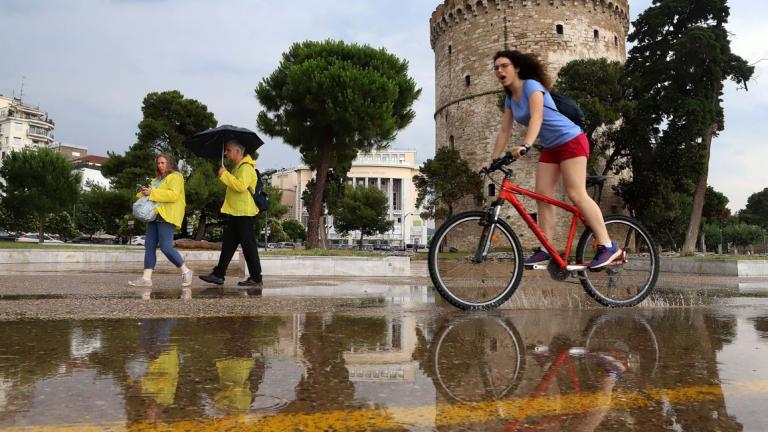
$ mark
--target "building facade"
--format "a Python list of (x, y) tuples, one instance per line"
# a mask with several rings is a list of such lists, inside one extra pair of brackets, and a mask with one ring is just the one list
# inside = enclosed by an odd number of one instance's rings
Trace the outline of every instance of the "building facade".
[[(391, 231), (374, 237), (364, 238), (364, 242), (372, 244), (385, 244), (395, 246), (406, 244), (426, 244), (431, 221), (423, 221), (415, 204), (417, 193), (412, 179), (418, 172), (415, 150), (389, 149), (360, 154), (353, 162), (348, 175), (348, 184), (357, 187), (374, 186), (387, 194), (389, 205), (387, 218), (393, 221), (394, 225)], [(270, 176), (271, 186), (283, 191), (282, 204), (289, 207), (288, 217), (301, 221), (307, 227), (308, 211), (304, 206), (301, 197), (309, 180), (314, 178), (315, 173), (306, 166), (300, 166), (295, 169), (277, 171)], [(327, 236), (332, 245), (353, 245), (359, 237), (359, 233), (352, 233), (348, 236), (342, 236), (333, 229), (333, 220), (330, 215), (326, 220), (326, 230)]]
[(54, 124), (45, 111), (41, 111), (38, 107), (25, 104), (20, 99), (0, 95), (0, 166), (3, 160), (10, 152), (21, 150), (25, 148), (46, 147), (54, 143)]
[[(499, 50), (510, 49), (537, 54), (547, 67), (547, 71), (553, 79), (562, 66), (574, 59), (600, 58), (624, 62), (626, 55), (625, 42), (629, 27), (629, 5), (627, 0), (477, 0), (447, 0), (437, 7), (430, 20), (430, 40), (435, 56), (436, 107), (434, 115), (436, 126), (436, 149), (445, 146), (453, 146), (475, 167), (487, 161), (491, 154), (500, 125), (501, 114), (498, 105), (502, 89), (491, 68), (493, 56)], [(533, 190), (538, 152), (534, 151), (526, 157), (515, 163), (515, 183)], [(520, 218), (512, 215), (514, 209), (507, 205), (504, 217), (511, 222), (526, 246), (532, 246), (537, 243)], [(557, 210), (558, 230), (564, 233), (554, 241), (563, 241), (571, 215)], [(525, 132), (525, 127), (517, 125), (509, 143), (518, 142)], [(523, 200), (530, 213), (536, 212), (536, 203), (531, 200)], [(615, 203), (605, 199), (603, 211), (612, 211)], [(568, 200), (561, 190), (557, 198)], [(493, 188), (485, 187), (486, 194)]]

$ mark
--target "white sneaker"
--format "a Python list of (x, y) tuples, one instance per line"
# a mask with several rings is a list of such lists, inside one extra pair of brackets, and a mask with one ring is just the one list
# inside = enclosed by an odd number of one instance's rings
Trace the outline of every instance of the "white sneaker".
[(181, 286), (183, 287), (187, 287), (191, 285), (192, 281), (193, 272), (190, 268), (189, 270), (181, 274), (182, 281)]
[(152, 287), (152, 280), (150, 279), (146, 279), (143, 277), (138, 278), (138, 279), (131, 281), (128, 282), (129, 285), (135, 287)]

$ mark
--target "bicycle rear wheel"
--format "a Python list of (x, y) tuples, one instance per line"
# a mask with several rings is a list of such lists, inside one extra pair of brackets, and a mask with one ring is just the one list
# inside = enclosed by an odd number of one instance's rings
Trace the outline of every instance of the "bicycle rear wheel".
[[(659, 259), (655, 244), (646, 229), (637, 221), (629, 217), (618, 215), (605, 217), (605, 224), (610, 238), (620, 246), (626, 255), (626, 260), (620, 260), (597, 271), (586, 271), (578, 273), (581, 283), (586, 292), (599, 303), (611, 307), (624, 307), (633, 306), (644, 300), (652, 291), (658, 278), (659, 266)], [(585, 263), (593, 259), (597, 244), (592, 230), (587, 228), (582, 235), (576, 249), (576, 258), (578, 263)]]
[(478, 248), (483, 248), (486, 212), (472, 211), (458, 214), (445, 222), (434, 235), (430, 249), (428, 261), (430, 276), (438, 292), (450, 303), (464, 310), (485, 310), (497, 307), (507, 300), (514, 292), (519, 285), (523, 270), (522, 248), (517, 237), (507, 223), (499, 220), (490, 234), (488, 252), (481, 260), (476, 259)]

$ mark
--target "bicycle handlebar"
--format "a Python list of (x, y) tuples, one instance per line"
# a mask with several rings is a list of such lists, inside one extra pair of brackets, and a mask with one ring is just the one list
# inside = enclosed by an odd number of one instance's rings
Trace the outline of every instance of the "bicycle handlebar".
[[(513, 163), (516, 159), (511, 152), (507, 151), (504, 155), (500, 157), (493, 160), (489, 166), (481, 169), (480, 172), (482, 174), (489, 174), (498, 170), (507, 165)], [(528, 151), (526, 148), (522, 148), (520, 154), (521, 157), (525, 155)]]

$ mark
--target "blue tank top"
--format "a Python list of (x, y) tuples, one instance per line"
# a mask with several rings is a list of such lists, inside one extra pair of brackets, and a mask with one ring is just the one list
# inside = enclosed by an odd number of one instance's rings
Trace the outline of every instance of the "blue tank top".
[(505, 99), (505, 107), (512, 111), (515, 121), (527, 127), (530, 119), (529, 97), (536, 92), (542, 92), (544, 96), (544, 100), (543, 119), (539, 137), (541, 144), (544, 148), (553, 148), (563, 144), (571, 140), (582, 133), (581, 129), (569, 119), (557, 111), (556, 106), (550, 94), (546, 90), (542, 84), (537, 81), (532, 79), (528, 79), (523, 82), (522, 94), (519, 101), (514, 101), (512, 97), (508, 96)]

